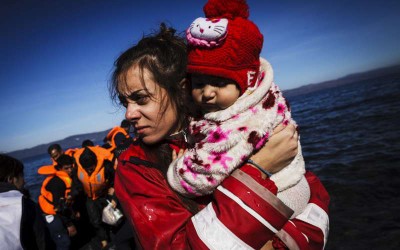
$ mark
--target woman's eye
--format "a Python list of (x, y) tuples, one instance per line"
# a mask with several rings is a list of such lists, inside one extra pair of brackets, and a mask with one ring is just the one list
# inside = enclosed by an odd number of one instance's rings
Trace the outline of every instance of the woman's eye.
[(140, 105), (146, 104), (148, 100), (148, 96), (140, 96), (136, 98), (135, 102)]
[(118, 96), (119, 101), (120, 105), (124, 106), (126, 109), (127, 105), (127, 99), (126, 98), (122, 96)]

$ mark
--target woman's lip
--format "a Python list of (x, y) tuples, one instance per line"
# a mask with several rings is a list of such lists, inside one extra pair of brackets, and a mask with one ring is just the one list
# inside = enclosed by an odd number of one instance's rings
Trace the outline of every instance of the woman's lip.
[(149, 127), (147, 126), (140, 126), (142, 127), (137, 127), (135, 128), (136, 132), (136, 133), (141, 134), (142, 134), (145, 129)]

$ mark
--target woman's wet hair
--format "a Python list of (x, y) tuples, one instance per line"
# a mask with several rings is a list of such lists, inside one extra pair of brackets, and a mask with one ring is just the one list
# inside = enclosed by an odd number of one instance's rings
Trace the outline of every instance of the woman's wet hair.
[[(122, 53), (114, 63), (115, 67), (109, 87), (110, 95), (115, 104), (119, 104), (121, 96), (120, 89), (127, 85), (126, 78), (128, 71), (135, 65), (139, 66), (143, 88), (147, 91), (143, 78), (144, 70), (148, 70), (152, 75), (153, 80), (162, 88), (166, 90), (168, 100), (176, 108), (178, 125), (186, 126), (188, 121), (189, 111), (187, 99), (189, 95), (188, 90), (182, 87), (182, 82), (186, 77), (187, 53), (185, 39), (177, 34), (175, 29), (168, 27), (163, 23), (161, 23), (159, 31), (155, 33), (145, 36), (135, 45)], [(161, 110), (162, 116), (165, 110)], [(165, 109), (169, 106), (164, 105)]]
[(23, 174), (24, 167), (22, 162), (10, 156), (4, 154), (0, 154), (0, 182), (9, 182), (9, 180), (13, 178), (17, 178), (24, 175)]
[[(119, 104), (124, 101), (125, 96), (121, 96), (120, 90), (126, 88), (127, 84), (126, 79), (128, 71), (135, 65), (138, 66), (141, 77), (141, 82), (144, 89), (151, 96), (147, 90), (144, 81), (144, 70), (150, 71), (153, 82), (157, 83), (159, 87), (165, 90), (167, 94), (167, 99), (161, 101), (169, 101), (176, 110), (177, 120), (177, 126), (181, 128), (187, 127), (189, 122), (189, 118), (194, 112), (193, 105), (191, 105), (190, 91), (189, 87), (184, 88), (183, 82), (186, 78), (187, 54), (185, 39), (181, 36), (177, 34), (175, 29), (168, 27), (162, 22), (158, 31), (143, 37), (138, 43), (121, 54), (114, 64), (115, 67), (109, 87), (110, 95), (115, 104)], [(155, 167), (161, 171), (165, 176), (170, 162), (172, 161), (172, 150), (165, 141), (157, 144), (147, 145), (139, 141), (148, 158), (155, 162)], [(194, 213), (197, 212), (197, 205), (189, 199), (178, 194), (189, 210)], [(165, 110), (160, 110), (161, 117), (170, 105), (163, 105)]]

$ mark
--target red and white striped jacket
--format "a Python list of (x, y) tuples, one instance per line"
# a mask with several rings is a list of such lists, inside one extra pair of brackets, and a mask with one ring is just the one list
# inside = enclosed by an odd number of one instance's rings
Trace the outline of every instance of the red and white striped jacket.
[(312, 196), (306, 211), (293, 220), (288, 220), (293, 212), (276, 197), (277, 188), (271, 180), (263, 180), (258, 170), (246, 165), (237, 170), (222, 183), (217, 189), (206, 206), (199, 203), (200, 212), (194, 215), (188, 210), (187, 206), (169, 186), (162, 172), (149, 162), (141, 148), (137, 145), (133, 145), (120, 156), (115, 179), (115, 187), (116, 193), (126, 215), (133, 227), (137, 246), (143, 249), (260, 249), (268, 240), (274, 240), (275, 247), (283, 247), (287, 246), (291, 249), (322, 249), (327, 235), (328, 225), (327, 207), (329, 202), (329, 197), (319, 180), (312, 173), (307, 173), (307, 180), (309, 180)]

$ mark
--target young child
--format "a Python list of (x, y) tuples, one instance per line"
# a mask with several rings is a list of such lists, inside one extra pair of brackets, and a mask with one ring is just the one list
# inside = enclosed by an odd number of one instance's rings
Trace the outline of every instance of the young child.
[[(270, 64), (265, 60), (260, 58), (263, 41), (263, 37), (256, 25), (247, 19), (249, 14), (247, 3), (243, 0), (229, 1), (229, 5), (222, 0), (210, 0), (204, 7), (206, 18), (197, 18), (186, 31), (188, 43), (188, 71), (192, 86), (192, 95), (195, 103), (199, 105), (204, 115), (199, 119), (193, 119), (189, 127), (189, 131), (195, 140), (195, 146), (190, 148), (180, 157), (171, 163), (168, 172), (168, 181), (173, 189), (186, 196), (193, 197), (211, 194), (226, 177), (266, 143), (271, 135), (274, 128), (281, 124), (295, 123), (291, 117), (290, 108), (278, 87), (273, 83), (273, 72)], [(304, 176), (305, 168), (300, 145), (298, 153), (292, 162), (281, 171), (270, 176), (278, 188), (278, 197), (288, 206), (294, 210), (293, 217), (297, 216), (306, 206), (310, 197), (310, 189)]]

